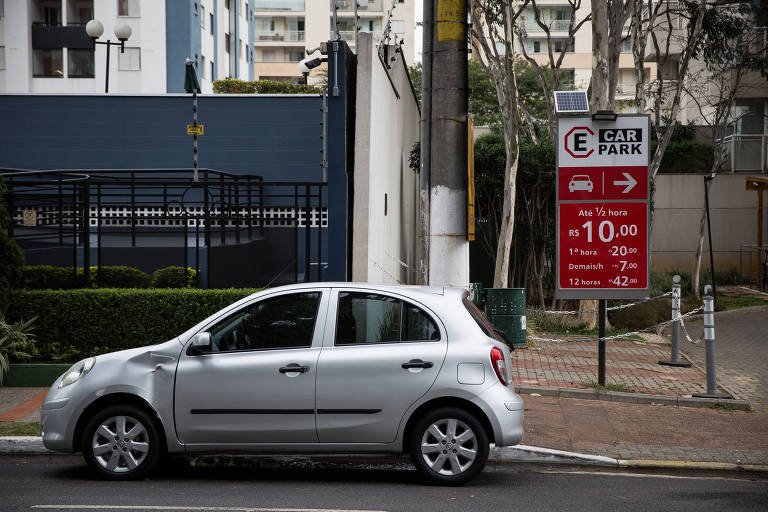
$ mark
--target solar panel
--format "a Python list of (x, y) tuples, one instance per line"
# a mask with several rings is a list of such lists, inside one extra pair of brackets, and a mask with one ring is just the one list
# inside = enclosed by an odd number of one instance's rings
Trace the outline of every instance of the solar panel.
[(554, 94), (555, 100), (556, 112), (561, 113), (566, 113), (589, 112), (589, 110), (586, 91), (555, 91)]

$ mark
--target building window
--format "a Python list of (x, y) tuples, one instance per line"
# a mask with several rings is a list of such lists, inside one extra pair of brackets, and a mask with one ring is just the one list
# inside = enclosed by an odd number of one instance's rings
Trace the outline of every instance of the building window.
[(214, 62), (215, 61), (211, 60), (210, 65), (210, 74), (212, 82), (214, 79), (215, 81), (215, 67)]
[(94, 78), (94, 51), (87, 49), (73, 49), (69, 48), (67, 52), (68, 58), (68, 78)]
[[(4, 46), (0, 46), (0, 70), (2, 70), (6, 68), (5, 57), (5, 48)], [(1, 0), (0, 0), (1, 3), (3, 1)]]
[(124, 53), (119, 53), (118, 62), (118, 69), (124, 71), (137, 71), (141, 69), (141, 52), (140, 48), (132, 48), (126, 47)]
[(139, 5), (140, 4), (139, 0), (117, 0), (118, 4), (118, 16), (129, 17), (140, 17)]
[(206, 79), (206, 61), (204, 56), (201, 56), (201, 68), (200, 66), (201, 79)]
[(193, 4), (193, 14), (196, 16), (198, 16), (198, 5), (195, 1)]
[(540, 41), (534, 41), (533, 44), (533, 49), (534, 53), (540, 53), (541, 49), (540, 48)]
[(262, 50), (262, 62), (275, 62), (276, 60), (276, 54), (275, 50)]
[(628, 39), (622, 41), (621, 52), (624, 53), (631, 53), (632, 51), (632, 43), (630, 39)]
[(230, 9), (230, 0), (225, 0), (224, 4), (226, 9)]
[(290, 51), (288, 55), (289, 61), (292, 62), (297, 62), (301, 61), (304, 57), (304, 52), (301, 50), (297, 50), (293, 51)]
[(38, 15), (42, 15), (42, 19), (38, 20), (38, 23), (49, 26), (58, 26), (62, 25), (61, 12), (60, 6), (50, 5), (44, 5), (42, 11), (38, 11)]
[(59, 48), (57, 49), (34, 49), (33, 54), (33, 77), (44, 77), (63, 78), (63, 50)]
[(405, 28), (404, 21), (402, 20), (392, 20), (391, 23), (391, 31), (396, 34), (404, 34), (405, 32)]
[(238, 55), (242, 55), (243, 53), (243, 41), (241, 38), (239, 41), (238, 51)]
[(215, 26), (214, 21), (214, 15), (212, 12), (210, 15), (210, 34), (214, 35), (214, 30)]
[(0, 17), (4, 17), (4, 0), (0, 0)]
[(200, 8), (200, 13), (201, 27), (204, 31), (205, 29), (205, 10), (204, 6), (201, 5)]
[(231, 43), (230, 34), (225, 34), (224, 44), (225, 50), (226, 53), (230, 53), (230, 45)]

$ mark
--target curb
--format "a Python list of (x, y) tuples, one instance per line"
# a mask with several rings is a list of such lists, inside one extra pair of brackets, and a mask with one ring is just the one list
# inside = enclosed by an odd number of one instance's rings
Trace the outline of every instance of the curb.
[(681, 396), (653, 395), (646, 394), (574, 388), (565, 388), (541, 386), (529, 386), (515, 385), (515, 391), (520, 394), (544, 396), (553, 396), (559, 398), (570, 398), (590, 400), (597, 400), (637, 404), (668, 405), (681, 407), (708, 408), (724, 407), (735, 410), (750, 411), (752, 406), (748, 400), (685, 397)]
[[(492, 448), (488, 461), (494, 461), (498, 464), (527, 463), (550, 463), (586, 465), (619, 468), (648, 469), (672, 469), (768, 472), (768, 465), (715, 462), (675, 461), (645, 459), (641, 460), (628, 460), (524, 445), (515, 445), (510, 447)], [(53, 453), (43, 446), (42, 437), (28, 436), (0, 436), (0, 455), (44, 455)], [(402, 456), (392, 455), (374, 456), (362, 455), (368, 463), (401, 463), (407, 460)], [(339, 456), (320, 455), (316, 458), (324, 460), (343, 459)], [(302, 455), (296, 458), (311, 460), (313, 456)], [(249, 456), (237, 456), (237, 458), (249, 459)], [(268, 455), (260, 456), (254, 458), (268, 458)], [(344, 463), (349, 462), (345, 458)]]

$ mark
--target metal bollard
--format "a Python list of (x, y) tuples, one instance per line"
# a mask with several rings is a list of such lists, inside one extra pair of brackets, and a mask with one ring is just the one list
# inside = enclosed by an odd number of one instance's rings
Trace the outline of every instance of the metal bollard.
[(673, 276), (672, 295), (672, 310), (671, 317), (674, 321), (671, 325), (671, 356), (670, 360), (661, 360), (657, 363), (661, 365), (680, 367), (690, 367), (691, 363), (687, 361), (681, 361), (679, 356), (680, 334), (680, 307), (681, 287), (680, 283), (681, 277), (678, 275)]
[(693, 394), (694, 397), (707, 398), (722, 398), (731, 399), (734, 397), (729, 394), (721, 394), (717, 393), (717, 389), (715, 369), (715, 358), (714, 347), (715, 341), (714, 318), (714, 298), (712, 295), (712, 287), (708, 284), (704, 289), (704, 336), (706, 355), (706, 364), (707, 392), (703, 394)]

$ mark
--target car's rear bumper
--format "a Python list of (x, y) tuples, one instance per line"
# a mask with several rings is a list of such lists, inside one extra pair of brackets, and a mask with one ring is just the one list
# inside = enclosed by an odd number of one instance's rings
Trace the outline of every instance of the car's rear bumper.
[(514, 392), (512, 385), (504, 386), (500, 383), (491, 387), (472, 401), (484, 410), (494, 431), (494, 441), (497, 446), (509, 446), (519, 444), (523, 436), (523, 423), (524, 415), (522, 398)]

